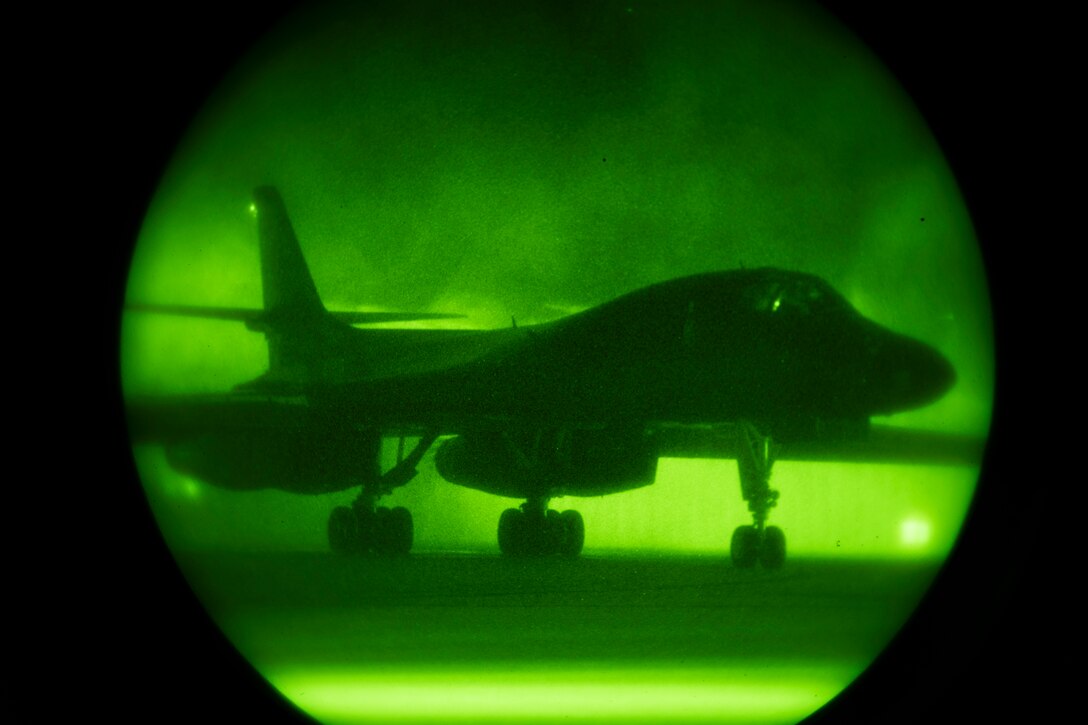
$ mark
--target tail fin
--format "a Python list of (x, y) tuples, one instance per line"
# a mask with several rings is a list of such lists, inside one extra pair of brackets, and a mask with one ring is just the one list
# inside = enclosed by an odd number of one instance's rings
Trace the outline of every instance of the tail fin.
[(274, 316), (280, 314), (318, 316), (325, 311), (302, 253), (284, 203), (277, 189), (270, 186), (262, 186), (254, 190), (255, 204), (257, 215), (260, 250), (264, 308)]
[(367, 339), (353, 325), (460, 318), (464, 315), (426, 312), (395, 312), (327, 311), (319, 296), (281, 196), (275, 187), (263, 186), (254, 189), (254, 204), (257, 220), (263, 299), (263, 309), (165, 304), (126, 303), (125, 309), (132, 312), (174, 315), (244, 323), (250, 330), (265, 334), (269, 356), (269, 368), (262, 376), (239, 387), (271, 389), (275, 387), (293, 389), (300, 385), (344, 379), (348, 372), (357, 373), (361, 351)]
[(269, 368), (264, 381), (297, 382), (302, 383), (316, 381), (325, 365), (330, 333), (342, 326), (329, 315), (320, 299), (280, 194), (273, 186), (261, 186), (254, 191), (258, 231), (264, 306), (264, 313), (257, 329), (266, 335), (269, 354)]

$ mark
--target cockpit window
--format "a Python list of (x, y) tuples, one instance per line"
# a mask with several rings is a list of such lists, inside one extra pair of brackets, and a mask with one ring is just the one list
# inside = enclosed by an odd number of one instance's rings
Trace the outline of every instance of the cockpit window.
[(833, 292), (808, 279), (792, 279), (767, 281), (751, 287), (746, 295), (746, 302), (750, 309), (756, 312), (771, 314), (807, 315), (822, 312), (850, 308), (846, 303)]
[(772, 312), (779, 306), (783, 288), (779, 282), (769, 282), (751, 286), (745, 296), (747, 305), (752, 311), (761, 312)]

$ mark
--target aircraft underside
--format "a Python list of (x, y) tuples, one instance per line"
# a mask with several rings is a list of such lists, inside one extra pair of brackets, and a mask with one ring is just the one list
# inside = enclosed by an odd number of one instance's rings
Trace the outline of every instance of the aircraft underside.
[[(549, 508), (551, 498), (563, 495), (604, 495), (651, 484), (656, 473), (657, 455), (650, 439), (639, 432), (601, 432), (582, 438), (552, 431), (536, 431), (530, 435), (497, 434), (453, 438), (442, 441), (435, 458), (439, 474), (450, 482), (504, 496), (525, 499), (519, 507), (506, 509), (498, 520), (497, 537), (500, 550), (506, 556), (552, 556), (577, 557), (583, 550), (586, 526), (580, 513), (572, 508), (561, 512)], [(379, 505), (380, 498), (413, 478), (419, 462), (438, 437), (433, 434), (422, 438), (406, 456), (402, 440), (397, 463), (389, 472), (365, 482), (352, 505), (335, 507), (328, 520), (328, 536), (332, 551), (345, 554), (405, 555), (411, 550), (414, 533), (411, 513), (403, 507), (387, 508)], [(766, 525), (770, 509), (777, 504), (778, 492), (768, 487), (773, 459), (770, 439), (748, 424), (738, 426), (737, 456), (742, 497), (747, 503), (754, 523), (735, 528), (730, 545), (731, 559), (736, 567), (750, 568), (758, 563), (767, 568), (781, 568), (786, 558), (786, 540), (781, 528)]]

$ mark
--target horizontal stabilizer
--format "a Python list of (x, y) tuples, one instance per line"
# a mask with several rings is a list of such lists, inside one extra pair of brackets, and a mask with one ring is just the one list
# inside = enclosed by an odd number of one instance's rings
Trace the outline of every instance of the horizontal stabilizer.
[[(267, 311), (261, 309), (152, 304), (126, 304), (126, 311), (160, 314), (241, 322), (251, 325), (258, 325), (266, 320)], [(334, 311), (327, 314), (340, 321), (352, 325), (464, 318), (459, 314), (416, 312), (362, 312)]]
[(429, 320), (456, 319), (462, 319), (466, 316), (461, 314), (441, 313), (394, 312), (342, 312), (335, 311), (328, 313), (333, 317), (348, 324), (374, 324), (392, 322), (403, 322)]

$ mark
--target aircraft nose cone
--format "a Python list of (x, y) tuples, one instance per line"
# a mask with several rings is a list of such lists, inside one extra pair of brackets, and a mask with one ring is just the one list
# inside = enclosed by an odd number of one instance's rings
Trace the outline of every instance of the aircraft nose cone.
[(950, 362), (937, 350), (923, 343), (905, 338), (885, 352), (887, 368), (891, 373), (888, 388), (890, 408), (902, 410), (924, 406), (943, 397), (955, 383), (956, 373)]
[(953, 386), (956, 380), (956, 373), (951, 363), (946, 357), (936, 350), (927, 346), (919, 353), (918, 370), (918, 394), (927, 402), (936, 401), (945, 395)]

